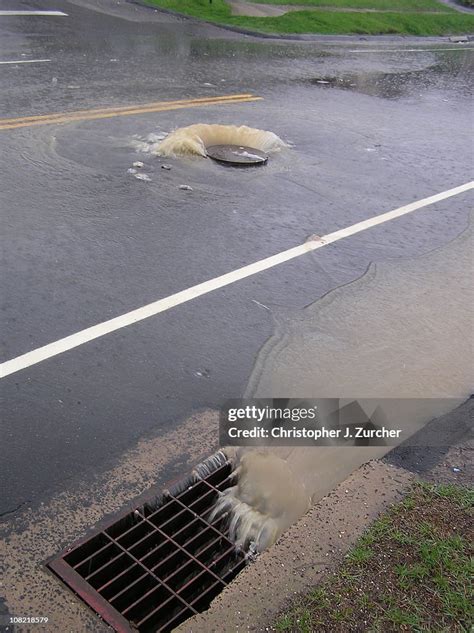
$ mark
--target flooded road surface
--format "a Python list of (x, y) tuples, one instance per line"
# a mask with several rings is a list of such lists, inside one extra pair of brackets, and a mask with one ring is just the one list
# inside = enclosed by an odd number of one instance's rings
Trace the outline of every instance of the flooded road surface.
[[(469, 139), (473, 52), (467, 44), (333, 39), (310, 42), (260, 40), (125, 4), (81, 2), (63, 2), (66, 17), (13, 17), (0, 21), (0, 60), (51, 60), (46, 62), (1, 65), (2, 117), (9, 118), (183, 99), (250, 93), (264, 100), (2, 130), (2, 258), (8, 274), (1, 276), (3, 360), (10, 359), (96, 324), (305, 242), (310, 234), (324, 234), (469, 181), (472, 153)], [(461, 287), (448, 254), (468, 222), (471, 196), (465, 193), (226, 287), (9, 376), (2, 383), (3, 408), (2, 479), (6, 490), (0, 510), (9, 518), (19, 508), (38, 503), (75, 482), (88, 482), (120, 462), (123, 452), (140, 442), (180, 428), (182, 421), (203, 408), (218, 409), (226, 399), (244, 394), (249, 384), (260, 391), (273, 388), (308, 398), (320, 395), (306, 390), (364, 389), (367, 379), (378, 394), (396, 387), (463, 398), (467, 389), (465, 288)], [(243, 125), (273, 131), (288, 145), (263, 167), (236, 171), (202, 158), (160, 159), (145, 151), (150, 142), (177, 128), (197, 123)], [(42, 0), (15, 2), (23, 9), (47, 8)], [(141, 181), (128, 171), (137, 160), (143, 162)], [(445, 267), (425, 263), (440, 249)], [(407, 318), (398, 320), (390, 306), (393, 298)], [(434, 361), (421, 368), (422, 358)]]
[[(473, 47), (435, 40), (323, 38), (312, 42), (257, 39), (112, 0), (76, 0), (60, 3), (64, 17), (0, 17), (0, 62), (0, 74), (3, 119), (65, 113), (64, 121), (38, 125), (0, 124), (2, 247), (1, 305), (2, 361), (11, 359), (178, 292), (304, 243), (310, 235), (324, 235), (471, 181), (471, 101)], [(83, 535), (106, 514), (116, 512), (142, 492), (180, 477), (217, 448), (219, 409), (227, 399), (241, 396), (407, 398), (404, 411), (396, 399), (386, 417), (404, 417), (413, 430), (463, 400), (472, 390), (472, 236), (468, 227), (473, 195), (464, 192), (201, 296), (13, 373), (1, 381), (2, 417), (0, 520), (7, 567), (3, 588), (9, 614), (50, 616), (51, 630), (105, 631), (105, 625), (42, 568), (42, 563)], [(251, 458), (239, 481), (241, 495), (260, 516), (247, 512), (249, 536), (262, 527), (262, 541), (271, 542), (313, 502), (365, 460), (384, 453), (386, 448), (320, 447), (275, 450), (262, 470), (260, 458)], [(276, 133), (287, 145), (262, 167), (235, 170), (201, 157), (165, 158), (152, 155), (151, 147), (173, 130), (198, 123), (248, 126)], [(209, 104), (164, 111), (144, 111), (143, 104), (205, 98)], [(38, 10), (54, 8), (44, 0), (3, 0), (1, 9)], [(244, 94), (264, 99), (219, 105), (215, 97)], [(90, 109), (114, 108), (117, 115), (93, 120)], [(120, 108), (134, 106), (138, 112), (125, 116)], [(450, 442), (450, 436), (440, 431), (439, 441)], [(83, 111), (73, 122), (67, 114)]]
[[(369, 414), (379, 405), (386, 427), (402, 429), (406, 439), (428, 422), (452, 410), (468, 397), (474, 383), (474, 361), (472, 333), (474, 296), (472, 281), (474, 248), (472, 223), (462, 234), (446, 245), (418, 258), (388, 261), (381, 264), (372, 264), (361, 278), (335, 290), (301, 310), (288, 314), (275, 312), (275, 331), (259, 353), (246, 393), (247, 398), (279, 398), (283, 394), (304, 404), (310, 393), (313, 397), (357, 400), (362, 406), (371, 398)], [(275, 540), (307, 507), (302, 500), (309, 497), (315, 503), (369, 459), (379, 458), (393, 448), (393, 444), (384, 446), (313, 446), (290, 448), (270, 448), (270, 453), (257, 449), (244, 449), (243, 468), (240, 485), (221, 500), (221, 507), (231, 510), (237, 524), (236, 543), (254, 542), (261, 550)], [(446, 440), (440, 434), (438, 446)], [(252, 469), (244, 467), (250, 458)]]
[(473, 232), (471, 223), (459, 236), (447, 244), (419, 257), (372, 263), (361, 278), (329, 292), (322, 298), (294, 313), (275, 313), (275, 332), (259, 353), (247, 390), (247, 397), (273, 398), (283, 393), (292, 398), (305, 398), (310, 393), (322, 398), (466, 398), (472, 385), (474, 364), (471, 333), (474, 297), (472, 285), (473, 263)]

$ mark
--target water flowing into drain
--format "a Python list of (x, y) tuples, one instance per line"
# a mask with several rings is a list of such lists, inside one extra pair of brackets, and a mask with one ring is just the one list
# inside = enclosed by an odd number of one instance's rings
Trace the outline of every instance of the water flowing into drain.
[[(371, 417), (376, 405), (368, 403), (369, 398), (380, 403), (388, 428), (404, 428), (403, 440), (424, 428), (428, 422), (451, 411), (472, 393), (472, 333), (473, 313), (472, 256), (473, 234), (472, 225), (449, 244), (420, 257), (372, 265), (360, 279), (337, 289), (297, 313), (293, 319), (281, 319), (274, 335), (261, 350), (245, 394), (247, 398), (267, 398), (284, 393), (305, 407), (305, 395), (333, 396), (336, 391), (350, 400), (355, 399), (368, 408), (367, 412)], [(233, 463), (237, 481), (217, 498), (213, 516), (229, 511), (231, 518), (229, 537), (238, 547), (245, 548), (253, 542), (256, 550), (260, 551), (271, 544), (306, 511), (310, 499), (315, 503), (368, 460), (380, 458), (395, 446), (330, 445), (294, 447), (225, 449)]]
[(241, 456), (234, 474), (238, 478), (236, 484), (226, 490), (219, 496), (211, 516), (211, 520), (230, 512), (231, 518), (228, 537), (235, 543), (237, 548), (245, 550), (252, 549), (259, 552), (272, 545), (287, 528), (309, 509), (310, 497), (304, 484), (292, 470), (287, 461), (268, 451), (258, 451), (246, 452)]

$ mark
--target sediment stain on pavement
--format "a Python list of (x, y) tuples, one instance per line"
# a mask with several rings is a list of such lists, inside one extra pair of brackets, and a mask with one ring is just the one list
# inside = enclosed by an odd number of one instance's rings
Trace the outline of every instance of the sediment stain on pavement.
[(0, 548), (4, 554), (5, 570), (1, 586), (9, 613), (13, 616), (35, 615), (49, 618), (46, 630), (53, 630), (100, 633), (111, 630), (44, 567), (44, 562), (84, 535), (106, 515), (117, 512), (133, 499), (158, 484), (162, 487), (171, 479), (189, 472), (193, 466), (216, 449), (218, 414), (212, 411), (204, 411), (183, 422), (179, 430), (148, 440), (143, 440), (127, 453), (118, 465), (92, 482), (71, 486), (43, 503), (32, 500), (17, 512), (6, 517), (9, 522), (0, 527)]

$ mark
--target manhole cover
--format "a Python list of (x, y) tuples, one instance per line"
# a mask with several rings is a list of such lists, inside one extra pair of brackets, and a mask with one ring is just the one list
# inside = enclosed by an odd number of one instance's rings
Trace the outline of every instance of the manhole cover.
[(222, 516), (210, 522), (210, 513), (219, 493), (232, 484), (232, 467), (223, 453), (219, 452), (197, 468), (192, 476), (164, 492), (158, 500), (152, 499), (116, 520), (89, 538), (77, 542), (46, 565), (119, 633), (132, 632), (151, 633), (170, 631), (191, 616), (207, 609), (210, 603), (246, 564), (245, 553), (237, 552), (228, 537), (228, 519)]
[(206, 149), (208, 156), (213, 159), (220, 162), (238, 165), (253, 165), (266, 163), (269, 156), (260, 150), (246, 146), (232, 145), (214, 145), (207, 148)]

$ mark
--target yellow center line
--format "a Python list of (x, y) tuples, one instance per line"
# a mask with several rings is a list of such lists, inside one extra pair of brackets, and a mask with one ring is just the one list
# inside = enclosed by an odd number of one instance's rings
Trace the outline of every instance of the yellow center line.
[(58, 123), (66, 123), (72, 121), (88, 120), (140, 114), (212, 105), (222, 105), (236, 103), (242, 103), (261, 100), (263, 98), (249, 94), (238, 94), (213, 97), (154, 102), (137, 106), (127, 106), (111, 108), (100, 108), (88, 110), (67, 112), (23, 117), (0, 119), (0, 130)]
[(64, 112), (30, 116), (0, 119), (2, 123), (6, 123), (24, 121), (33, 121), (43, 119), (47, 119), (72, 115), (82, 115), (90, 113), (125, 112), (130, 110), (134, 110), (142, 108), (152, 108), (157, 106), (194, 103), (214, 101), (223, 101), (254, 97), (254, 95), (247, 93), (234, 95), (226, 95), (214, 97), (206, 97), (168, 101), (159, 101), (146, 104), (115, 107), (96, 108), (87, 110)]

